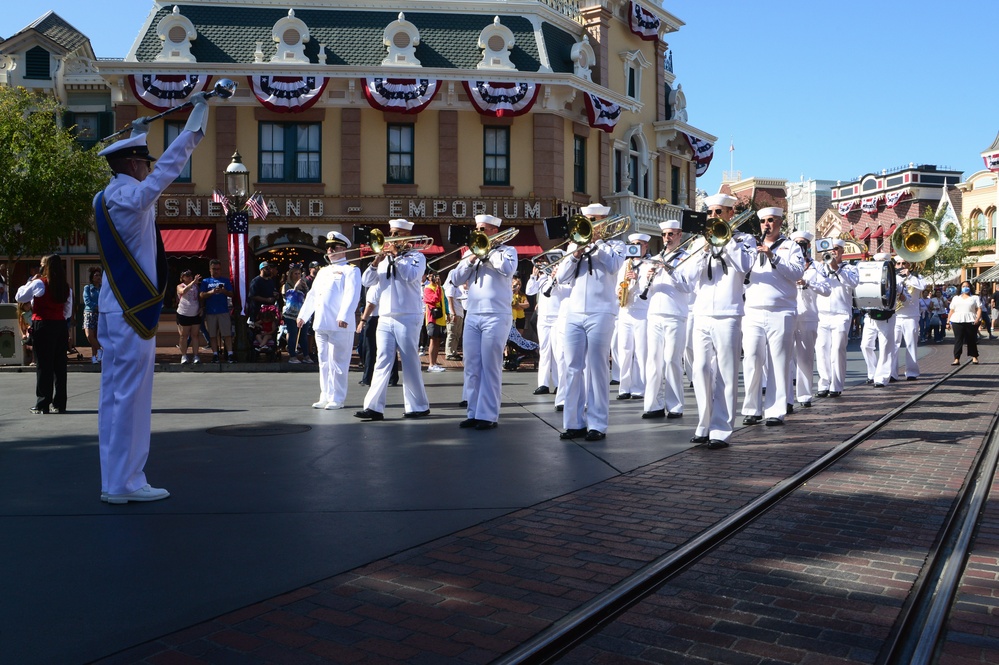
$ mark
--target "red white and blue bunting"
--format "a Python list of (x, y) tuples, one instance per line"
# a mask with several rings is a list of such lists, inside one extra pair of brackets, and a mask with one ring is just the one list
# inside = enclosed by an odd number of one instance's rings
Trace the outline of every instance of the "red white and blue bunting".
[(888, 193), (885, 196), (885, 204), (886, 208), (893, 208), (899, 203), (901, 199), (911, 196), (911, 192), (907, 189)]
[(878, 210), (878, 203), (881, 198), (880, 194), (875, 196), (863, 198), (861, 204), (861, 210), (865, 213), (872, 214)]
[(136, 74), (128, 76), (129, 84), (135, 97), (144, 105), (156, 111), (164, 111), (185, 104), (191, 94), (208, 89), (212, 77), (205, 74)]
[(612, 132), (620, 118), (622, 110), (620, 106), (609, 101), (600, 98), (590, 93), (584, 92), (583, 95), (588, 118), (588, 122), (591, 127), (597, 128), (609, 133)]
[(286, 76), (252, 75), (247, 77), (252, 92), (259, 102), (267, 109), (281, 113), (291, 113), (304, 111), (314, 105), (321, 97), (329, 81), (328, 77), (320, 76)]
[(374, 109), (382, 111), (416, 114), (420, 112), (430, 104), (439, 90), (440, 81), (429, 79), (395, 79), (373, 78), (371, 79), (362, 79), (364, 93), (368, 102)]
[(842, 215), (846, 215), (852, 211), (856, 206), (856, 200), (845, 201), (839, 202), (838, 207), (838, 212)]
[(501, 83), (482, 81), (463, 81), (463, 85), (474, 108), (482, 115), (494, 117), (510, 117), (517, 116), (527, 113), (533, 106), (538, 96), (539, 86), (535, 83), (516, 82), (512, 83)]
[(644, 40), (651, 41), (658, 39), (658, 34), (661, 23), (660, 19), (637, 3), (631, 1), (630, 14), (630, 28), (632, 32), (640, 37)]
[(993, 172), (999, 172), (999, 153), (994, 153), (992, 154), (983, 156), (985, 167), (989, 170)]
[(702, 139), (688, 134), (684, 134), (694, 154), (694, 161), (696, 165), (696, 177), (701, 177), (707, 170), (713, 158), (714, 150), (714, 145)]

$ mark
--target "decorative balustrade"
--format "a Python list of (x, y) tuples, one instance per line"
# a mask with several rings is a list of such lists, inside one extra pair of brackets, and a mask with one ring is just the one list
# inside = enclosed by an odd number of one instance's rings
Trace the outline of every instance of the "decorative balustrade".
[(658, 204), (651, 200), (636, 196), (628, 192), (605, 196), (607, 204), (611, 206), (614, 213), (630, 216), (633, 224), (632, 231), (646, 233), (657, 237), (661, 232), (659, 223), (671, 219), (680, 219), (682, 209), (678, 206), (670, 204)]

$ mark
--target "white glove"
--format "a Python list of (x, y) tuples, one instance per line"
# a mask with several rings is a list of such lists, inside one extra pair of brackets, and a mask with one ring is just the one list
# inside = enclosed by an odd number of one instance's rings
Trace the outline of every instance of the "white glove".
[(204, 134), (207, 130), (208, 114), (209, 109), (206, 92), (199, 92), (191, 95), (190, 101), (194, 104), (188, 120), (185, 126), (185, 130), (193, 132), (200, 132)]
[(131, 129), (130, 138), (142, 135), (147, 134), (150, 128), (150, 120), (151, 116), (145, 116), (147, 117), (138, 118), (131, 123)]

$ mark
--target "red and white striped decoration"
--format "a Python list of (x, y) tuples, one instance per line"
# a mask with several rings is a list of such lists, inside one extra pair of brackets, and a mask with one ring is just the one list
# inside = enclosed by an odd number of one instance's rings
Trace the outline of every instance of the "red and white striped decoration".
[(249, 246), (249, 215), (245, 212), (238, 212), (229, 215), (227, 220), (229, 265), (231, 279), (233, 286), (233, 295), (234, 311), (246, 316), (245, 301), (248, 286), (248, 278), (249, 264), (252, 256)]
[(901, 199), (912, 195), (908, 189), (888, 193), (885, 196), (885, 204), (886, 208), (893, 208), (899, 203)]
[(852, 211), (856, 206), (856, 199), (853, 200), (840, 202), (838, 205), (838, 212), (842, 215), (846, 215)]
[(629, 25), (632, 32), (647, 41), (655, 41), (658, 37), (658, 33), (661, 23), (660, 19), (637, 3), (631, 1)]
[(994, 153), (992, 154), (983, 156), (985, 167), (989, 170), (993, 172), (999, 172), (999, 153)]
[(208, 90), (212, 77), (208, 74), (136, 74), (128, 76), (129, 85), (135, 97), (144, 105), (156, 111), (164, 111), (184, 104), (192, 93)]
[(621, 115), (622, 110), (620, 105), (614, 103), (600, 98), (593, 94), (584, 92), (583, 95), (588, 118), (588, 122), (591, 127), (597, 128), (609, 133), (614, 129)]
[(267, 109), (281, 113), (292, 113), (304, 111), (314, 105), (321, 97), (329, 81), (328, 77), (320, 76), (286, 76), (252, 75), (247, 77), (252, 92), (259, 102)]
[(482, 115), (493, 117), (510, 117), (522, 115), (530, 111), (538, 96), (539, 87), (536, 83), (518, 82), (506, 82), (502, 83), (482, 81), (463, 81), (463, 85), (474, 108)]
[(393, 79), (373, 78), (371, 79), (362, 79), (364, 93), (368, 102), (374, 109), (383, 111), (414, 114), (418, 113), (428, 106), (438, 92), (440, 81), (431, 79)]
[(713, 144), (692, 135), (684, 134), (694, 154), (694, 159), (696, 166), (696, 177), (701, 177), (707, 170), (713, 158), (714, 148)]
[(871, 214), (877, 211), (878, 207), (878, 203), (881, 197), (880, 195), (875, 195), (877, 196), (867, 197), (861, 200), (861, 210), (865, 213)]

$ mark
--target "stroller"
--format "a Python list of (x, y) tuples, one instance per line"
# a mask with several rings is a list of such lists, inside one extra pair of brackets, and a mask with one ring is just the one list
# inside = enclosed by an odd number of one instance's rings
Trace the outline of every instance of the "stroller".
[(511, 325), (511, 329), (508, 338), (506, 349), (506, 356), (503, 367), (506, 371), (517, 371), (522, 361), (533, 358), (535, 363), (537, 362), (539, 345), (538, 344), (523, 337), (515, 325)]
[(278, 308), (274, 305), (263, 305), (260, 309), (256, 318), (250, 325), (250, 331), (254, 356), (256, 361), (263, 359), (273, 361), (278, 358), (279, 352), (277, 345), (278, 325)]

